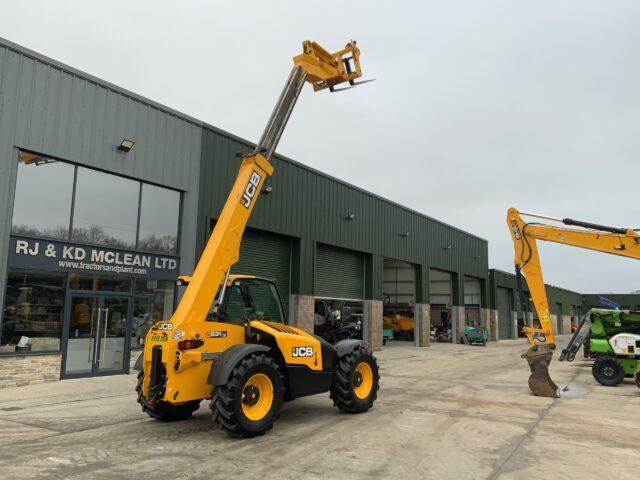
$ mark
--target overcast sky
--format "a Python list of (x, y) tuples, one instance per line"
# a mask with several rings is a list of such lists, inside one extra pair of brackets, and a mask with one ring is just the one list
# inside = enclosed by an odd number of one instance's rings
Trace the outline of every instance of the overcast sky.
[[(353, 38), (359, 43), (364, 74), (378, 81), (340, 94), (304, 92), (278, 151), (315, 168), (487, 239), (492, 267), (513, 271), (513, 249), (504, 218), (508, 207), (626, 227), (640, 227), (640, 4), (637, 0), (439, 1), (326, 1), (321, 3), (294, 1), (62, 1), (1, 0), (0, 35), (25, 46), (248, 139), (257, 141), (303, 39), (313, 39), (334, 51)], [(640, 288), (640, 263), (556, 245), (542, 245), (541, 252), (546, 282), (583, 292), (627, 292)]]

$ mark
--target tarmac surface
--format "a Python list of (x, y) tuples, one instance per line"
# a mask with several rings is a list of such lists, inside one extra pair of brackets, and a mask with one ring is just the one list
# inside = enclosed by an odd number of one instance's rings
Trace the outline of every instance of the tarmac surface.
[(0, 477), (4, 479), (119, 479), (130, 478), (176, 479), (391, 479), (469, 479), (638, 478), (640, 470), (640, 390), (629, 380), (619, 387), (602, 387), (592, 379), (590, 363), (579, 356), (574, 363), (552, 362), (551, 374), (557, 384), (570, 385), (565, 398), (555, 399), (533, 397), (527, 388), (528, 366), (519, 356), (525, 349), (525, 340), (493, 342), (485, 347), (441, 344), (422, 349), (394, 341), (377, 354), (381, 368), (381, 390), (372, 411), (359, 415), (340, 414), (325, 394), (287, 402), (272, 432), (252, 440), (233, 440), (211, 423), (207, 400), (189, 421), (165, 424), (151, 419), (141, 412), (133, 391), (135, 376), (129, 375), (74, 380), (0, 390)]

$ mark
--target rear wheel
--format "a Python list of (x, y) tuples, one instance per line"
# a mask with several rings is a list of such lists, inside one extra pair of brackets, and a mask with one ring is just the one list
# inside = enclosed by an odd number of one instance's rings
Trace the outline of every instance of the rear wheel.
[(602, 357), (598, 357), (594, 362), (592, 369), (593, 376), (599, 383), (605, 386), (615, 386), (621, 383), (626, 375), (623, 367), (618, 360), (613, 357), (607, 356)]
[(243, 359), (233, 370), (225, 385), (214, 387), (210, 405), (214, 421), (231, 436), (241, 438), (248, 438), (262, 435), (273, 427), (274, 422), (278, 415), (283, 401), (283, 382), (278, 366), (272, 358), (262, 354), (253, 354)]
[(199, 408), (200, 400), (190, 401), (175, 405), (163, 401), (152, 403), (147, 403), (147, 398), (143, 394), (143, 388), (144, 374), (141, 370), (138, 375), (138, 379), (136, 387), (137, 396), (137, 400), (142, 407), (143, 412), (152, 418), (163, 421), (175, 421), (184, 420), (188, 418)]
[(341, 357), (338, 362), (330, 392), (330, 396), (336, 406), (342, 411), (348, 413), (361, 413), (370, 409), (376, 399), (379, 386), (379, 377), (378, 366), (375, 358), (367, 349), (359, 349)]
[(639, 368), (635, 371), (634, 378), (634, 379), (638, 388), (640, 388), (640, 368)]

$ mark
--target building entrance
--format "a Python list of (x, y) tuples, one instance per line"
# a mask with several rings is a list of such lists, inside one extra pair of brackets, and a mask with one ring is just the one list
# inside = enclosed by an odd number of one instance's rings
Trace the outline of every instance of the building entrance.
[(127, 331), (130, 327), (131, 309), (130, 295), (125, 294), (70, 293), (67, 297), (63, 330), (63, 355), (62, 378), (72, 378), (92, 376), (122, 374), (127, 369), (125, 359), (129, 358), (129, 346)]

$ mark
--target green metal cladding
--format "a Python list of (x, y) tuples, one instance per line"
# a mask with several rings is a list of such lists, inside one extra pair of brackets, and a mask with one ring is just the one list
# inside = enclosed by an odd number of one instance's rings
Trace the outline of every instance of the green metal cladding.
[[(275, 174), (271, 179), (272, 193), (259, 199), (249, 223), (250, 227), (266, 230), (293, 237), (292, 293), (313, 294), (315, 244), (320, 243), (358, 251), (365, 254), (365, 274), (370, 281), (365, 288), (365, 298), (381, 299), (383, 261), (384, 257), (420, 265), (418, 283), (420, 290), (417, 294), (418, 301), (428, 302), (428, 272), (430, 267), (457, 273), (460, 279), (465, 275), (486, 280), (488, 269), (488, 252), (486, 240), (418, 213), (281, 156), (276, 155), (273, 160)], [(202, 250), (206, 237), (205, 227), (207, 218), (217, 218), (236, 175), (240, 160), (236, 156), (236, 152), (247, 153), (254, 147), (251, 143), (211, 127), (204, 127), (203, 132), (200, 183), (198, 248)], [(462, 304), (462, 292), (458, 292), (456, 304)]]

